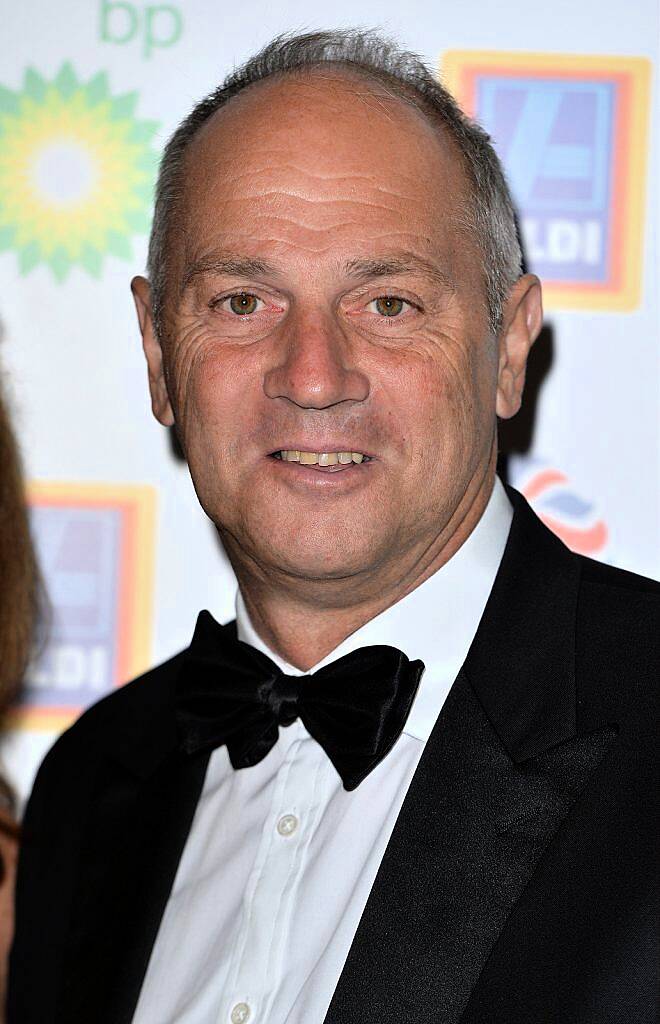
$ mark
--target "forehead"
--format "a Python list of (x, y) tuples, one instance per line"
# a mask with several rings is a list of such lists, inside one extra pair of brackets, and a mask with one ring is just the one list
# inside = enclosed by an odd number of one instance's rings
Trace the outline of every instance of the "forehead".
[(292, 247), (309, 255), (361, 244), (366, 256), (388, 242), (427, 251), (455, 246), (457, 231), (464, 241), (465, 210), (470, 198), (459, 151), (449, 136), (414, 106), (363, 76), (347, 76), (330, 68), (308, 74), (271, 79), (247, 89), (214, 114), (193, 139), (186, 154), (179, 224), (188, 255), (196, 254), (208, 245), (249, 244), (275, 249)]

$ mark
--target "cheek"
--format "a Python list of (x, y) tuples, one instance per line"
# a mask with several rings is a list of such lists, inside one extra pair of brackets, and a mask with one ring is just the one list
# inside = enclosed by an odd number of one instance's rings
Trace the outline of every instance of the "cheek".
[(245, 382), (228, 352), (201, 332), (193, 330), (178, 338), (176, 354), (172, 367), (177, 425), (191, 468), (203, 461), (218, 468), (232, 453), (236, 454), (239, 416), (245, 415)]
[(195, 395), (199, 364), (207, 360), (211, 345), (203, 330), (194, 324), (177, 323), (170, 336), (171, 340), (168, 346), (167, 361), (167, 371), (168, 383), (179, 430), (184, 434), (190, 423), (189, 409)]
[(409, 376), (405, 394), (406, 416), (413, 448), (412, 455), (444, 464), (462, 460), (480, 444), (482, 438), (491, 431), (495, 416), (495, 368), (485, 349), (479, 350), (476, 344), (471, 346), (448, 344), (439, 349), (430, 350), (426, 357), (419, 360), (416, 372)]

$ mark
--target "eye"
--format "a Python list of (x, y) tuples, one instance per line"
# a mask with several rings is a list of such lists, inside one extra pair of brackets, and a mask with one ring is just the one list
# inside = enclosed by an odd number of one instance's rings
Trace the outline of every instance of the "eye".
[(396, 296), (380, 296), (370, 302), (367, 307), (370, 312), (374, 312), (381, 316), (390, 317), (398, 317), (410, 303)]
[(221, 308), (226, 308), (233, 313), (240, 316), (249, 315), (257, 311), (264, 306), (263, 302), (251, 293), (239, 292), (225, 298), (220, 304)]

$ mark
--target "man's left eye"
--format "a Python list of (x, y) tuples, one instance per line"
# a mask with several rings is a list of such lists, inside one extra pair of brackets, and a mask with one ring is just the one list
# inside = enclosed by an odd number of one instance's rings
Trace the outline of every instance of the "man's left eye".
[(397, 317), (403, 312), (405, 307), (411, 305), (401, 298), (394, 296), (380, 296), (369, 303), (366, 309), (381, 316), (392, 317)]

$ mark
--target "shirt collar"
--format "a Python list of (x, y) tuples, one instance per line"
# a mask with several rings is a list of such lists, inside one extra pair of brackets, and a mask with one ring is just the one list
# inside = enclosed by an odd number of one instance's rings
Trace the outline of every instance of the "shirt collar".
[[(312, 672), (363, 646), (383, 644), (397, 646), (410, 660), (421, 659), (426, 667), (418, 691), (403, 732), (426, 742), (448, 692), (464, 661), (475, 634), (497, 573), (506, 544), (513, 513), (511, 505), (501, 482), (496, 478), (492, 494), (481, 518), (465, 542), (447, 563), (414, 590), (358, 629), (308, 671)], [(276, 655), (254, 630), (239, 589), (236, 598), (236, 618), (238, 639), (251, 645), (265, 654), (285, 673), (291, 675), (305, 674)]]

